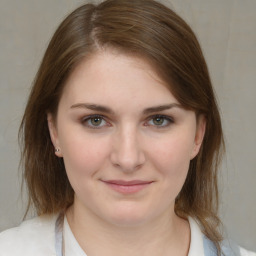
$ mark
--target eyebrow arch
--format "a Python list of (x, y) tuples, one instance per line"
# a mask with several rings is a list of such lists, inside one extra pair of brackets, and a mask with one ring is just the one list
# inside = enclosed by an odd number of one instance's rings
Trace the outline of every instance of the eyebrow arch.
[(97, 111), (106, 113), (110, 114), (114, 114), (114, 113), (110, 108), (103, 106), (95, 104), (81, 103), (77, 103), (79, 104), (75, 104), (71, 106), (71, 109), (76, 108), (84, 108)]
[(175, 103), (171, 103), (173, 104), (162, 105), (154, 107), (152, 107), (148, 108), (143, 111), (143, 114), (149, 114), (151, 113), (158, 112), (166, 110), (173, 108), (184, 108), (179, 104)]
[[(95, 104), (83, 103), (78, 103), (71, 106), (71, 109), (78, 108), (84, 108), (105, 113), (114, 115), (114, 111), (109, 108), (105, 106)], [(146, 108), (147, 109), (143, 110), (143, 114), (146, 115), (148, 114), (162, 111), (177, 107), (177, 108), (181, 108), (183, 107), (179, 104), (175, 103), (171, 103), (171, 104), (162, 105), (154, 107)]]

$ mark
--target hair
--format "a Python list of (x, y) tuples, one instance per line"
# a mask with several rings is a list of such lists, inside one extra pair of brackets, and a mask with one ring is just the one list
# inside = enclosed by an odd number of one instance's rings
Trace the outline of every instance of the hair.
[(85, 4), (73, 11), (60, 25), (50, 41), (35, 79), (27, 104), (20, 128), (19, 134), (22, 145), (22, 154), (23, 174), (28, 190), (29, 198), (28, 209), (34, 205), (38, 215), (55, 213), (64, 210), (72, 204), (74, 199), (74, 192), (67, 177), (63, 159), (56, 157), (49, 133), (47, 119), (47, 112), (56, 117), (58, 105), (66, 80), (81, 61), (104, 49), (114, 49), (124, 54), (130, 54), (144, 59), (150, 63), (161, 79), (167, 83), (171, 92), (185, 109), (193, 110), (197, 115), (204, 115), (207, 122), (204, 139), (198, 155), (191, 161), (186, 180), (175, 202), (175, 211), (177, 215), (183, 218), (190, 216), (195, 218), (201, 226), (203, 233), (214, 242), (220, 254), (219, 242), (223, 239), (218, 227), (221, 223), (218, 217), (218, 167), (223, 153), (224, 145), (220, 117), (206, 63), (199, 44), (194, 33), (184, 20), (173, 11), (158, 2), (151, 0), (107, 0), (97, 5), (91, 4)]

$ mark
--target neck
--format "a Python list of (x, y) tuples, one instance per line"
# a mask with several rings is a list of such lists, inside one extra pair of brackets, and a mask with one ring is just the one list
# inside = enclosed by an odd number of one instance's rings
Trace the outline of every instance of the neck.
[(90, 256), (99, 255), (112, 256), (119, 255), (126, 256), (130, 255), (137, 256), (149, 255), (154, 256), (164, 256), (171, 255), (184, 256), (188, 255), (190, 239), (190, 230), (188, 222), (178, 217), (172, 212), (168, 211), (162, 216), (149, 222), (134, 226), (120, 226), (104, 222), (104, 221), (91, 213), (82, 212), (74, 206), (71, 206), (67, 212), (67, 219), (73, 233), (81, 248)]

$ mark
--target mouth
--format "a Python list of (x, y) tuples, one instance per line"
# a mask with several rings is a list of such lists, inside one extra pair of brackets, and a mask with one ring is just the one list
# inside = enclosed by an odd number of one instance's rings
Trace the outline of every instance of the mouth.
[(102, 180), (102, 182), (115, 191), (124, 194), (131, 194), (136, 193), (146, 188), (151, 184), (154, 182), (152, 181), (133, 180), (130, 181), (118, 180)]

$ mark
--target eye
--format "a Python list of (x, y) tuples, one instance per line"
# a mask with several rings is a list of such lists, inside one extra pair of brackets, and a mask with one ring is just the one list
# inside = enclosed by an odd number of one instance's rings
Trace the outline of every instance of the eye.
[(98, 129), (108, 125), (108, 124), (105, 120), (103, 116), (97, 115), (94, 115), (90, 116), (83, 118), (82, 123), (86, 126), (93, 129)]
[(172, 123), (173, 123), (173, 119), (171, 117), (160, 115), (156, 115), (151, 117), (148, 119), (147, 125), (154, 126), (158, 128), (162, 128), (167, 127)]

